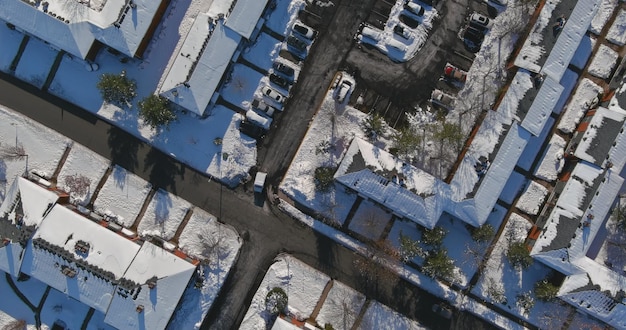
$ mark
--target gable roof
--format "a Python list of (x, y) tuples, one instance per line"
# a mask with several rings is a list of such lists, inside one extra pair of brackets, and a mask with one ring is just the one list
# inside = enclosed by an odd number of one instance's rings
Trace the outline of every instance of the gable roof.
[[(38, 8), (22, 0), (0, 0), (0, 19), (16, 26), (29, 34), (37, 37), (71, 54), (85, 59), (95, 40), (99, 41), (131, 57), (135, 56), (149, 28), (162, 1), (158, 0), (132, 0), (136, 7), (132, 8), (127, 0), (107, 0), (101, 10), (95, 10), (77, 1), (49, 1), (48, 12), (44, 12), (41, 4)], [(68, 23), (56, 17), (63, 17)], [(52, 13), (58, 16), (53, 17)]]
[(186, 38), (179, 54), (171, 67), (159, 92), (164, 97), (186, 109), (202, 116), (210, 102), (238, 48), (241, 36), (229, 28), (225, 26), (223, 20), (212, 23), (210, 18), (206, 15), (198, 15), (189, 34)]
[(543, 128), (559, 99), (564, 88), (558, 81), (548, 76), (544, 80), (528, 111), (520, 124), (523, 127), (535, 136), (539, 136)]
[(262, 13), (267, 5), (268, 0), (237, 0), (232, 12), (229, 15), (225, 25), (245, 38), (249, 39), (253, 32)]
[[(186, 287), (195, 271), (195, 266), (149, 242), (144, 242), (123, 277), (141, 286), (134, 289), (139, 292), (131, 294), (125, 294), (123, 289), (119, 288), (114, 295), (105, 319), (105, 322), (119, 329), (137, 328), (154, 329), (165, 329)], [(151, 290), (147, 282), (156, 276), (156, 285)], [(144, 307), (141, 313), (136, 312), (136, 308), (140, 305)]]

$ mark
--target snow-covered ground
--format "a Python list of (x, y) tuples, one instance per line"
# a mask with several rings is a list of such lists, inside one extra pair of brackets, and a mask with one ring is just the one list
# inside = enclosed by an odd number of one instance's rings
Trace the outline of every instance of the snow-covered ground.
[(599, 8), (590, 25), (589, 30), (590, 31), (597, 35), (600, 35), (601, 31), (609, 19), (612, 13), (618, 2), (618, 0), (602, 0)]
[(610, 29), (607, 34), (606, 39), (618, 45), (623, 46), (626, 42), (626, 10), (622, 9), (619, 13)]
[(607, 46), (603, 44), (599, 46), (599, 47), (591, 63), (588, 68), (588, 72), (593, 75), (600, 78), (605, 79), (609, 78), (611, 73), (616, 65), (619, 54), (614, 50)]
[(549, 182), (556, 180), (565, 163), (564, 156), (564, 149), (566, 145), (566, 141), (560, 136), (555, 134), (552, 137), (534, 174), (536, 177)]
[[(308, 319), (316, 305), (321, 304), (321, 308), (316, 319), (312, 321), (323, 327), (327, 324), (332, 325), (334, 329), (351, 329), (355, 323), (360, 323), (359, 329), (425, 329), (416, 322), (407, 318), (376, 301), (371, 301), (362, 318), (358, 320), (359, 315), (366, 302), (365, 296), (340, 282), (330, 280), (328, 276), (318, 271), (289, 255), (279, 255), (269, 269), (254, 296), (250, 306), (239, 328), (248, 330), (257, 329), (266, 329), (272, 327), (274, 318), (265, 309), (265, 298), (268, 292), (275, 287), (281, 287), (287, 295), (289, 313), (299, 320)], [(322, 292), (327, 285), (333, 285), (322, 302)]]
[(114, 166), (107, 180), (98, 195), (94, 204), (94, 211), (109, 217), (125, 227), (129, 227), (133, 225), (151, 188), (151, 185), (136, 175), (118, 166)]
[(580, 82), (564, 111), (564, 112), (558, 124), (557, 128), (565, 133), (572, 133), (582, 118), (592, 102), (598, 95), (599, 93), (603, 92), (603, 89), (592, 81), (584, 77)]
[(530, 181), (526, 188), (518, 200), (515, 206), (520, 210), (530, 215), (537, 215), (548, 193), (548, 189), (542, 185), (534, 181)]
[(166, 191), (160, 189), (156, 191), (140, 221), (137, 230), (140, 235), (144, 236), (148, 235), (161, 237), (166, 240), (171, 240), (182, 222), (186, 214), (191, 207), (190, 203), (175, 195)]

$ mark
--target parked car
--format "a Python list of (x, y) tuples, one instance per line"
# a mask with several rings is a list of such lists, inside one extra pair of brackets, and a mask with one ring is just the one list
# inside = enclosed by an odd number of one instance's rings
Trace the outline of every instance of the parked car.
[(290, 85), (290, 83), (287, 79), (282, 76), (277, 75), (273, 73), (272, 72), (269, 76), (269, 78), (270, 82), (284, 89), (288, 89)]
[(411, 38), (412, 34), (408, 29), (406, 29), (400, 23), (394, 26), (394, 33), (399, 36), (407, 40)]
[(308, 46), (305, 42), (293, 35), (289, 35), (287, 39), (287, 44), (292, 47), (296, 50), (302, 52), (306, 52)]
[(254, 99), (252, 102), (252, 107), (261, 111), (265, 113), (271, 117), (273, 117), (274, 113), (276, 112), (276, 108), (273, 107), (267, 104), (263, 101), (258, 99)]
[(474, 14), (470, 15), (469, 22), (469, 26), (483, 32), (483, 34), (487, 32), (487, 31), (491, 26), (491, 22), (489, 18), (481, 14), (477, 13), (472, 13)]
[(419, 26), (419, 22), (415, 19), (409, 16), (404, 13), (401, 13), (399, 17), (400, 21), (406, 25), (411, 28), (416, 28)]
[(444, 69), (444, 77), (447, 79), (454, 80), (460, 82), (465, 82), (467, 77), (467, 72), (458, 68), (453, 65), (449, 63), (447, 63)]
[(264, 137), (266, 132), (265, 129), (251, 122), (246, 120), (242, 120), (240, 123), (239, 127), (239, 131), (244, 134), (249, 136), (255, 139), (260, 139)]
[(263, 115), (260, 113), (251, 109), (246, 112), (246, 119), (250, 122), (264, 129), (265, 130), (269, 130), (272, 122), (272, 120), (269, 116)]
[(278, 62), (274, 62), (273, 67), (273, 68), (274, 73), (279, 73), (284, 77), (290, 81), (293, 82), (295, 78), (295, 70), (291, 67), (285, 64)]
[(277, 103), (282, 105), (283, 104), (285, 100), (285, 96), (284, 96), (272, 88), (267, 86), (266, 86), (262, 88), (262, 94), (266, 97), (273, 100)]
[(346, 97), (349, 93), (352, 87), (352, 82), (351, 82), (347, 80), (343, 80), (339, 86), (339, 87), (336, 94), (336, 98), (339, 103), (343, 103)]
[(470, 26), (467, 26), (463, 32), (464, 43), (467, 49), (471, 52), (475, 53), (479, 51), (483, 41), (484, 37), (483, 32), (477, 29)]
[(417, 16), (423, 16), (425, 11), (423, 7), (416, 3), (412, 2), (412, 0), (407, 0), (407, 1), (404, 6), (405, 9), (414, 14)]
[(438, 315), (447, 319), (451, 319), (452, 317), (452, 312), (449, 308), (439, 304), (434, 304), (432, 307), (432, 311)]
[(296, 22), (293, 26), (292, 30), (301, 36), (309, 40), (313, 40), (317, 35), (317, 31), (316, 31), (300, 22)]
[(456, 98), (438, 89), (435, 89), (431, 94), (430, 102), (435, 106), (437, 106), (450, 110), (454, 108), (454, 105)]
[(362, 25), (361, 31), (360, 36), (361, 34), (361, 38), (365, 37), (375, 41), (383, 40), (382, 39), (381, 31), (370, 26), (366, 25)]

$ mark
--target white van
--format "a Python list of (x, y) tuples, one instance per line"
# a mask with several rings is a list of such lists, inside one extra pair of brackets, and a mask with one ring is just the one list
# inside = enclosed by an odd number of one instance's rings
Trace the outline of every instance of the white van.
[(351, 89), (353, 83), (347, 80), (343, 80), (339, 86), (339, 87), (336, 94), (336, 98), (339, 103), (343, 103), (346, 97), (349, 93)]
[(254, 192), (257, 193), (262, 193), (263, 191), (267, 175), (267, 173), (263, 172), (257, 172), (255, 177), (254, 184)]
[(246, 113), (246, 118), (251, 122), (265, 129), (265, 130), (269, 130), (271, 125), (272, 119), (268, 117), (262, 115), (253, 110), (248, 110)]
[(361, 36), (366, 37), (375, 41), (378, 41), (382, 39), (381, 35), (381, 31), (373, 28), (366, 25), (364, 25), (361, 31)]

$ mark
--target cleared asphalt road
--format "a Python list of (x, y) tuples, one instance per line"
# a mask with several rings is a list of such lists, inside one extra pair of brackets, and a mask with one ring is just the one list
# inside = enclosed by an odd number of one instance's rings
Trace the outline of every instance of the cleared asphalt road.
[(334, 278), (399, 311), (432, 327), (445, 329), (449, 327), (449, 323), (431, 316), (430, 307), (437, 299), (402, 281), (394, 282), (382, 281), (376, 284), (365, 282), (353, 267), (354, 260), (361, 257), (342, 246), (283, 215), (274, 215), (267, 207), (263, 208), (254, 205), (252, 194), (241, 191), (223, 188), (203, 175), (142, 142), (133, 136), (97, 118), (90, 113), (0, 72), (0, 104), (15, 110), (82, 144), (152, 183), (156, 187), (163, 188), (187, 200), (193, 204), (215, 215), (220, 215), (220, 195), (222, 195), (222, 221), (232, 226), (246, 237), (240, 256), (213, 309), (205, 321), (203, 329), (231, 329), (240, 322), (251, 298), (266, 270), (279, 252), (287, 252)]

